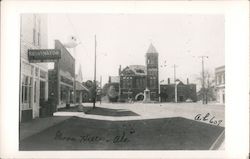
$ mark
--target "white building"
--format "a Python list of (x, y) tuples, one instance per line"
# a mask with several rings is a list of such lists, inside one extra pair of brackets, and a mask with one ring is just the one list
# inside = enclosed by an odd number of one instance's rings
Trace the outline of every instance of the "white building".
[(225, 102), (225, 66), (223, 66), (215, 68), (215, 83), (216, 97), (216, 101), (221, 104), (224, 104)]
[(33, 119), (34, 118), (39, 117), (39, 110), (41, 106), (48, 98), (48, 68), (47, 63), (29, 63), (28, 56), (28, 49), (47, 49), (47, 16), (42, 14), (22, 14), (20, 24), (21, 22), (20, 48), (21, 46), (20, 55), (21, 53), (20, 59), (21, 65), (20, 82), (20, 120), (21, 122)]

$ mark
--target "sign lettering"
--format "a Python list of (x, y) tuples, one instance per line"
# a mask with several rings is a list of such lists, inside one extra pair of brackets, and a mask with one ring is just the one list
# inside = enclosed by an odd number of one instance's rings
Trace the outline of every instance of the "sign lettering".
[(33, 63), (48, 62), (54, 62), (61, 58), (61, 54), (60, 50), (56, 49), (29, 49), (28, 52), (28, 56), (29, 62)]

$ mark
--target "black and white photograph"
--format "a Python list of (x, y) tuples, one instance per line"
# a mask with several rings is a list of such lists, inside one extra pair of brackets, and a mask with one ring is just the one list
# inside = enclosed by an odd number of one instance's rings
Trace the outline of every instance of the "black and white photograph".
[(1, 3), (1, 76), (0, 145), (1, 153), (0, 158), (185, 158), (249, 158), (249, 35), (249, 7), (243, 2), (186, 2), (118, 1), (91, 2), (87, 1), (62, 1), (43, 2), (39, 1), (19, 3), (14, 1)]
[(21, 65), (20, 84), (20, 140), (19, 149), (25, 151), (36, 150), (213, 150), (224, 149), (225, 117), (225, 80), (224, 43), (224, 15), (168, 14), (34, 14), (21, 14), (20, 60)]

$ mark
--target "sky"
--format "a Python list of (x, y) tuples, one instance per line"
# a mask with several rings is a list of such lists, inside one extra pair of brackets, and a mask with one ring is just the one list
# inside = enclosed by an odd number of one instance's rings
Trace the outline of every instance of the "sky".
[(97, 44), (97, 81), (102, 75), (102, 82), (105, 83), (108, 81), (108, 76), (118, 76), (119, 64), (124, 68), (130, 65), (145, 65), (145, 55), (151, 42), (159, 53), (159, 66), (163, 65), (166, 60), (166, 67), (159, 67), (159, 77), (160, 81), (164, 80), (166, 84), (168, 78), (173, 82), (174, 74), (174, 70), (173, 65), (177, 65), (176, 70), (176, 77), (186, 83), (186, 79), (189, 78), (190, 83), (196, 83), (202, 69), (201, 58), (198, 56), (208, 56), (204, 63), (205, 69), (214, 74), (214, 69), (225, 64), (224, 59), (224, 15), (209, 14), (207, 15), (199, 14), (48, 14), (48, 40), (50, 48), (54, 48), (54, 40), (57, 39), (66, 44), (67, 38), (72, 35), (77, 37), (80, 43), (75, 49), (75, 53), (72, 48), (70, 51), (76, 59), (76, 72), (81, 67), (84, 81), (89, 80), (93, 80), (94, 74), (94, 52), (95, 48), (94, 41), (94, 37), (96, 34)]

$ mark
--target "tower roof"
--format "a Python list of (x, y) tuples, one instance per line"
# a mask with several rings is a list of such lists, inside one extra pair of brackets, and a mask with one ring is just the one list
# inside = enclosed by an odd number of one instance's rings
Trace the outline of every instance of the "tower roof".
[(152, 43), (151, 43), (147, 51), (147, 53), (158, 53), (156, 49), (155, 48)]
[(83, 78), (82, 76), (81, 65), (79, 67), (78, 74), (76, 75), (76, 79), (77, 81), (82, 82)]

